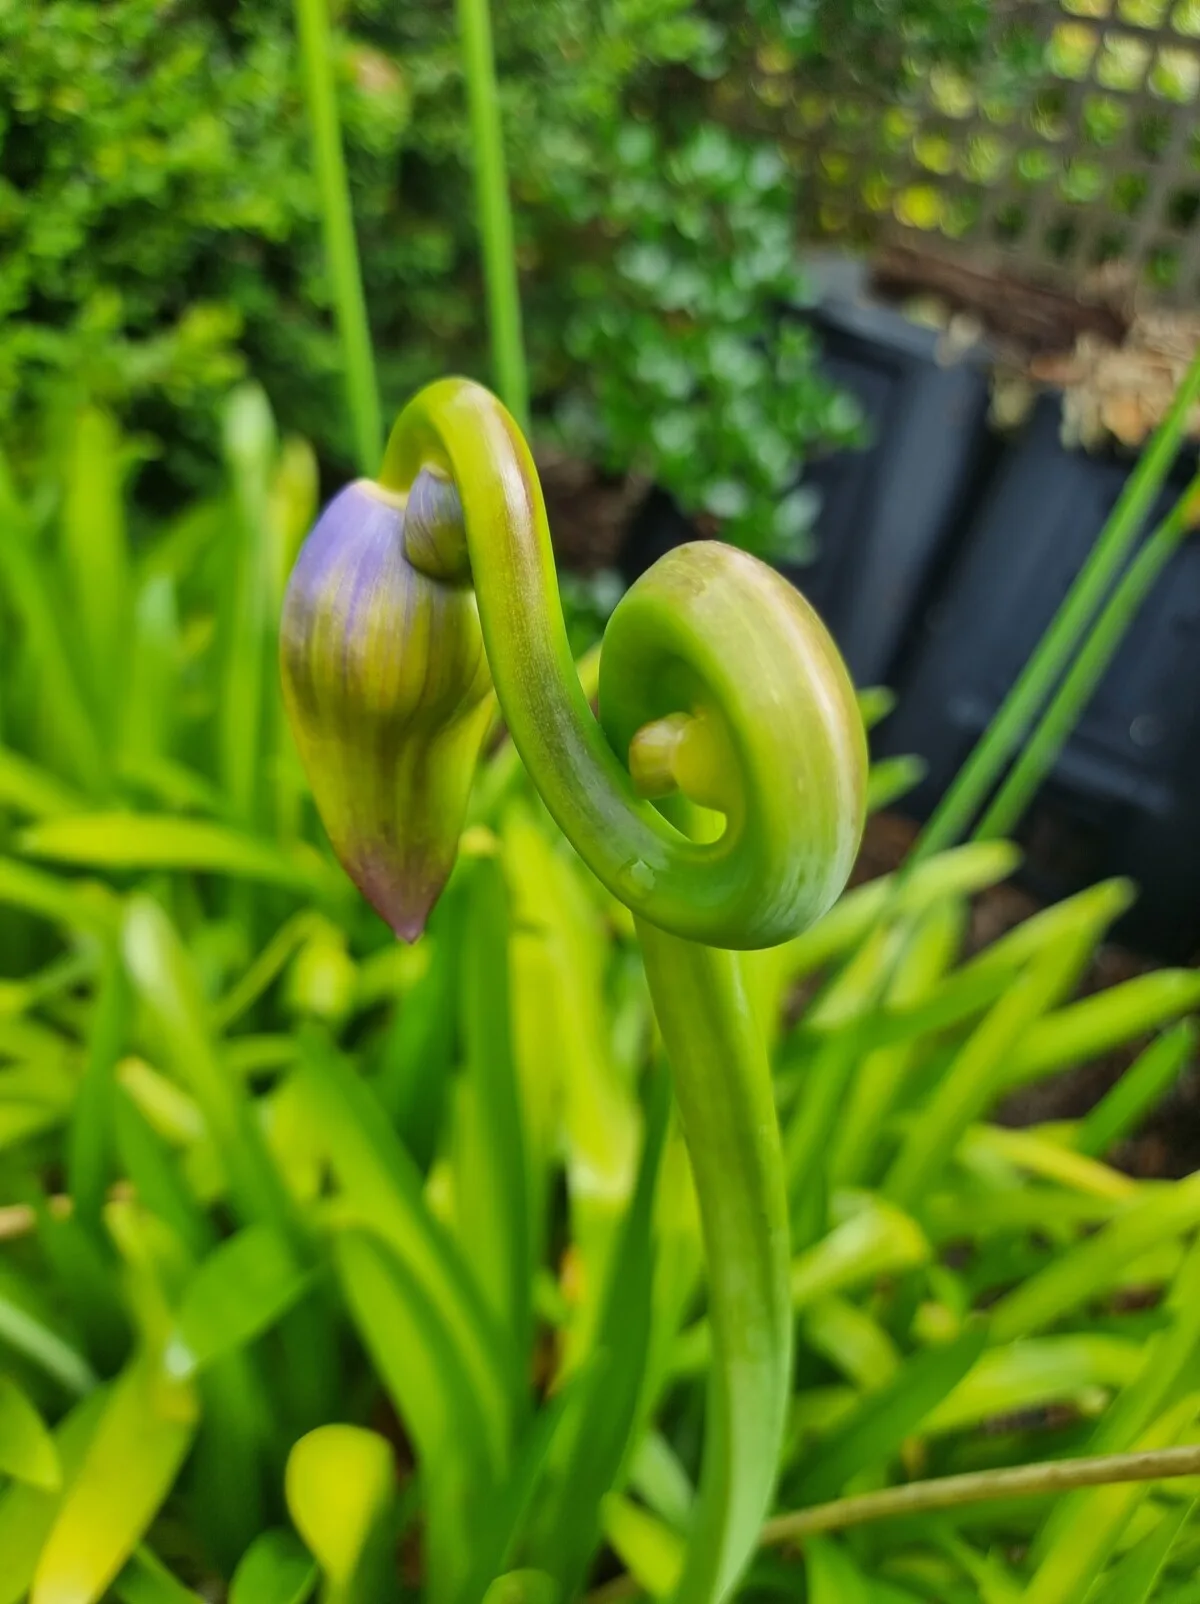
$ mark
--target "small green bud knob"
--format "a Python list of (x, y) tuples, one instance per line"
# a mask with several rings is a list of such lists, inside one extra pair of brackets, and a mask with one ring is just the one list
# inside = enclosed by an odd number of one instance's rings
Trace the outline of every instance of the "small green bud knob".
[(474, 594), (467, 583), (434, 577), (412, 565), (406, 547), (406, 520), (411, 517), (424, 540), (432, 523), (453, 529), (458, 514), (452, 485), (430, 485), (406, 499), (364, 479), (345, 488), (327, 507), (304, 544), (288, 584), (282, 618), (280, 656), (285, 705), (322, 820), (345, 871), (384, 919), (406, 940), (416, 940), (453, 866), (481, 741), (488, 721), (490, 680)]

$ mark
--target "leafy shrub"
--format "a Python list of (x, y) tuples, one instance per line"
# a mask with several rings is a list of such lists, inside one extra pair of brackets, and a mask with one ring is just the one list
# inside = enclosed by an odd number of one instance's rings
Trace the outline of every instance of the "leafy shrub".
[[(345, 1597), (570, 1597), (620, 1566), (654, 1595), (667, 1589), (694, 1492), (707, 1339), (697, 1219), (682, 1144), (670, 1119), (630, 921), (549, 827), (507, 742), (484, 766), (459, 868), (422, 944), (399, 949), (337, 874), (314, 827), (281, 723), (271, 645), (282, 580), (312, 508), (311, 464), (294, 443), (279, 451), (260, 395), (239, 391), (224, 420), (228, 472), (220, 496), (134, 543), (122, 519), (121, 441), (103, 415), (77, 418), (63, 468), (31, 494), (6, 493), (0, 529), (4, 706), (0, 955), (0, 1404), (0, 1594), (80, 1598), (175, 1604), (229, 1589), (234, 1604), (270, 1598)], [(806, 935), (747, 964), (754, 1005), (771, 1045), (790, 1182), (797, 1361), (781, 1501), (802, 1515), (825, 1500), (914, 1477), (1194, 1439), (1200, 1301), (1196, 1182), (1135, 1181), (1105, 1161), (1191, 1057), (1200, 984), (1192, 971), (1163, 971), (1072, 1002), (1092, 950), (1132, 893), (1115, 881), (1038, 914), (974, 956), (962, 956), (970, 896), (1012, 871), (1014, 850), (989, 842), (931, 857), (903, 878), (860, 886)], [(958, 1604), (984, 1597), (1076, 1604), (1096, 1576), (1112, 1604), (1135, 1604), (1165, 1562), (1162, 1598), (1184, 1598), (1196, 1557), (1187, 1501), (1146, 1483), (1077, 1493), (1049, 1513), (1041, 1500), (983, 1504), (784, 1543), (795, 1526), (776, 1524), (742, 1596)], [(1007, 1092), (1152, 1033), (1131, 1074), (1082, 1122), (1015, 1132), (993, 1119)], [(501, 1145), (483, 1115), (499, 1108), (515, 1122)]]
[(603, 255), (570, 271), (566, 343), (579, 375), (558, 415), (567, 440), (580, 454), (618, 472), (634, 466), (671, 492), (684, 510), (718, 520), (724, 537), (752, 550), (796, 558), (811, 530), (812, 494), (796, 487), (806, 450), (815, 441), (834, 447), (860, 443), (863, 423), (856, 401), (819, 376), (814, 338), (803, 324), (781, 320), (781, 309), (806, 302), (809, 292), (796, 258), (794, 183), (774, 146), (740, 142), (715, 124), (705, 124), (672, 153), (647, 125), (629, 122), (617, 141), (613, 175), (601, 187), (572, 195), (572, 215), (603, 240)]
[[(212, 401), (249, 368), (264, 383), (284, 424), (313, 440), (340, 472), (351, 461), (310, 170), (309, 137), (288, 3), (278, 0), (229, 6), (148, 0), (51, 0), (30, 30), (23, 5), (0, 5), (0, 100), (7, 125), (0, 168), (0, 224), (4, 229), (1, 428), (28, 450), (27, 426), (64, 386), (122, 410), (169, 454), (160, 490), (196, 482), (213, 455)], [(803, 295), (791, 258), (792, 181), (768, 148), (744, 147), (712, 123), (708, 87), (737, 37), (731, 26), (676, 0), (558, 0), (550, 7), (525, 1), (498, 9), (496, 42), (536, 387), (561, 399), (569, 438), (618, 471), (645, 464), (692, 507), (707, 506), (735, 535), (761, 547), (801, 531), (806, 502), (773, 505), (811, 445), (842, 442), (855, 433), (848, 406), (815, 376), (814, 354), (797, 329), (772, 344), (775, 303)], [(446, 367), (478, 374), (484, 344), (462, 86), (452, 8), (358, 2), (343, 9), (337, 71), (356, 222), (387, 410)], [(670, 162), (639, 119), (667, 99), (673, 104)], [(676, 400), (660, 444), (639, 425), (665, 388)], [(685, 465), (693, 448), (714, 466), (702, 494), (689, 483)], [(765, 417), (746, 391), (761, 368), (768, 382)], [(629, 338), (635, 325), (646, 346), (638, 367)], [(653, 283), (655, 251), (670, 263)]]
[[(189, 476), (184, 446), (198, 433), (211, 460), (211, 401), (250, 365), (269, 387), (283, 418), (342, 464), (350, 460), (317, 224), (317, 205), (289, 3), (271, 0), (229, 6), (148, 0), (52, 0), (29, 29), (27, 8), (14, 1), (0, 8), (0, 105), (5, 113), (0, 189), (6, 246), (0, 289), (6, 319), (0, 359), (8, 432), (66, 382), (107, 405), (133, 403), (138, 423), (171, 442), (173, 471)], [(452, 8), (382, 7), (365, 0), (345, 10), (337, 67), (356, 218), (387, 399), (392, 406), (451, 359), (470, 370), (482, 346), (463, 97)], [(562, 0), (550, 9), (527, 3), (504, 8), (498, 33), (513, 161), (535, 227), (551, 173), (596, 165), (631, 73), (692, 49), (698, 28), (675, 0), (647, 8), (613, 0), (601, 10)]]

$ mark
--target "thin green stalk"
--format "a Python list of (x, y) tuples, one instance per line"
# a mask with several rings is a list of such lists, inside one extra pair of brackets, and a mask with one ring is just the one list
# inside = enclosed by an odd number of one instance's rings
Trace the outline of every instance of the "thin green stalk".
[(1200, 477), (1198, 473), (1170, 512), (1141, 548), (1111, 595), (1072, 666), (973, 835), (979, 840), (1010, 836), (1098, 686), (1143, 603), (1175, 552), (1194, 526)]
[(761, 1541), (764, 1547), (799, 1542), (805, 1538), (886, 1518), (926, 1515), (986, 1501), (1056, 1495), (1079, 1488), (1200, 1475), (1200, 1444), (1181, 1447), (1035, 1463), (944, 1477), (853, 1496), (774, 1517), (762, 1528)]
[(479, 226), (487, 294), (493, 371), (498, 393), (523, 430), (529, 425), (529, 390), (523, 342), (516, 258), (488, 0), (458, 0), (458, 13), (469, 102)]
[(1168, 414), (1140, 459), (1072, 587), (1020, 676), (927, 824), (908, 858), (911, 864), (928, 857), (960, 839), (1005, 766), (1028, 733), (1037, 715), (1096, 615), (1113, 580), (1130, 553), (1144, 519), (1160, 491), (1183, 438), (1191, 409), (1200, 394), (1200, 354), (1196, 355)]
[[(1192, 1444), (1161, 1449), (1042, 1462), (933, 1479), (851, 1496), (779, 1515), (764, 1523), (758, 1540), (763, 1547), (799, 1544), (813, 1537), (885, 1519), (927, 1516), (990, 1501), (1057, 1496), (1076, 1489), (1187, 1477), (1200, 1474), (1200, 1445)], [(640, 1589), (632, 1578), (625, 1574), (589, 1594), (587, 1604), (611, 1604), (639, 1596)]]
[(334, 57), (326, 0), (294, 0), (301, 49), (327, 260), (341, 345), (347, 399), (354, 435), (358, 464), (363, 473), (373, 473), (378, 467), (383, 437), (382, 419), (340, 130), (333, 66)]
[(637, 926), (656, 1014), (665, 1044), (699, 1202), (706, 1254), (709, 1309), (714, 1349), (703, 1480), (682, 1576), (672, 1604), (710, 1604), (728, 1596), (758, 1539), (762, 1511), (769, 1505), (782, 1443), (790, 1380), (791, 1331), (787, 1210), (782, 1157), (768, 1062), (750, 1010), (736, 955), (673, 937), (639, 919)]
[[(324, 515), (293, 572), (282, 630), (284, 691), (321, 811), (343, 861), (395, 928), (415, 935), (451, 871), (479, 747), (492, 714), (476, 668), (484, 658), (513, 743), (550, 814), (594, 874), (635, 915), (693, 1165), (707, 1258), (714, 1351), (705, 1472), (676, 1604), (721, 1604), (751, 1553), (774, 1483), (788, 1397), (790, 1334), (786, 1199), (769, 1064), (733, 952), (778, 943), (821, 916), (842, 891), (861, 838), (866, 786), (866, 741), (849, 677), (815, 614), (771, 568), (720, 543), (693, 544), (663, 558), (625, 596), (608, 623), (600, 669), (601, 725), (591, 712), (574, 666), (561, 613), (543, 499), (528, 448), (509, 412), (477, 384), (446, 379), (420, 394), (396, 422), (378, 486), (352, 485)], [(347, 638), (364, 661), (393, 661), (397, 626), (440, 666), (437, 677), (373, 677), (369, 712), (344, 667)], [(370, 531), (395, 527), (402, 496), (404, 566), (398, 588), (377, 590), (369, 612), (345, 611), (343, 582), (326, 582), (357, 563), (355, 591), (370, 599), (378, 573)], [(731, 821), (719, 840), (692, 839), (648, 799), (684, 798)], [(422, 777), (401, 817), (391, 810), (407, 766)], [(388, 742), (376, 737), (386, 709)]]

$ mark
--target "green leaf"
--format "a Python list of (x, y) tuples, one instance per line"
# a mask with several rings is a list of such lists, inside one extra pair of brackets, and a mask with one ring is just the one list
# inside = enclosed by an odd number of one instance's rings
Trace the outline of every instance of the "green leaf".
[(899, 1351), (882, 1325), (863, 1309), (845, 1299), (830, 1296), (810, 1306), (800, 1322), (804, 1344), (821, 1356), (863, 1392), (876, 1390), (890, 1379), (900, 1365)]
[(112, 1374), (128, 1354), (130, 1334), (128, 1315), (117, 1279), (111, 1247), (103, 1233), (90, 1233), (72, 1213), (61, 1216), (43, 1200), (36, 1205), (38, 1241), (44, 1257), (44, 1263), (57, 1284), (58, 1300), (86, 1345), (86, 1351), (103, 1374)]
[(814, 1464), (789, 1490), (789, 1501), (802, 1505), (820, 1503), (837, 1495), (851, 1477), (867, 1467), (885, 1465), (939, 1403), (947, 1396), (977, 1362), (987, 1339), (986, 1328), (981, 1324), (970, 1326), (950, 1343), (921, 1352), (909, 1359), (881, 1389), (869, 1395), (820, 1443)]
[(306, 1604), (317, 1582), (317, 1568), (309, 1554), (291, 1532), (284, 1529), (271, 1529), (261, 1534), (243, 1556), (234, 1574), (229, 1590), (229, 1604)]
[(0, 858), (0, 904), (14, 906), (72, 931), (80, 930), (110, 936), (115, 926), (117, 917), (115, 900), (106, 888), (82, 886), (6, 858)]
[(280, 1319), (312, 1286), (313, 1274), (297, 1262), (296, 1254), (288, 1238), (275, 1227), (265, 1224), (246, 1228), (207, 1256), (189, 1283), (180, 1308), (177, 1327), (163, 1359), (172, 1376), (185, 1378), (258, 1337)]
[(168, 1381), (146, 1355), (137, 1357), (114, 1383), (76, 1477), (72, 1480), (39, 1559), (31, 1591), (30, 1604), (93, 1604), (101, 1597), (141, 1539), (170, 1490), (193, 1438), (197, 1419), (197, 1402), (192, 1388)]
[(318, 1427), (294, 1445), (288, 1458), (285, 1481), (287, 1504), (292, 1520), (330, 1583), (326, 1597), (331, 1604), (384, 1604), (394, 1593), (394, 1580), (388, 1576), (396, 1497), (395, 1469), (390, 1445), (380, 1435), (356, 1426), (335, 1424)]
[(805, 1540), (804, 1553), (808, 1582), (807, 1604), (873, 1604), (866, 1580), (844, 1547), (825, 1537), (814, 1537)]
[(85, 1393), (95, 1386), (97, 1379), (86, 1359), (41, 1317), (15, 1298), (0, 1281), (0, 1344), (5, 1344), (35, 1364), (74, 1396)]
[(131, 901), (125, 922), (123, 946), (128, 970), (176, 1069), (201, 1106), (209, 1134), (216, 1142), (233, 1198), (246, 1224), (265, 1221), (288, 1227), (292, 1222), (291, 1206), (240, 1082), (222, 1066), (209, 1040), (207, 1015), (194, 966), (175, 928), (161, 908), (149, 898), (139, 897)]
[(1069, 1403), (1096, 1386), (1115, 1390), (1131, 1382), (1140, 1367), (1140, 1349), (1135, 1342), (1097, 1334), (1069, 1335), (1021, 1341), (985, 1352), (954, 1390), (923, 1420), (922, 1432), (934, 1436), (975, 1427), (990, 1419), (1059, 1403)]
[(399, 1415), (415, 1445), (425, 1491), (426, 1537), (426, 1581), (430, 1599), (437, 1603), (458, 1598), (472, 1555), (471, 1536), (477, 1511), (488, 1508), (501, 1475), (480, 1405), (447, 1337), (447, 1328), (412, 1276), (382, 1245), (361, 1232), (343, 1231), (335, 1242), (335, 1260), (352, 1318)]
[(511, 960), (513, 1026), (530, 1168), (529, 1191), (537, 1239), (543, 1236), (552, 1165), (564, 1146), (572, 1241), (580, 1266), (581, 1293), (565, 1338), (564, 1371), (586, 1361), (594, 1343), (623, 1215), (636, 1182), (640, 1112), (628, 1081), (614, 1061), (604, 991), (607, 950), (595, 908), (575, 866), (557, 850), (525, 805), (511, 805), (504, 818), (503, 855), (514, 903)]
[(71, 1115), (66, 1145), (67, 1183), (79, 1223), (96, 1234), (100, 1228), (101, 1212), (112, 1168), (114, 1079), (115, 1066), (126, 1041), (129, 1019), (128, 984), (114, 945), (109, 947), (90, 1019), (86, 1057)]
[(820, 1234), (828, 1178), (827, 1165), (838, 1118), (863, 1050), (857, 1018), (877, 1006), (896, 958), (902, 934), (881, 921), (819, 998), (810, 1012), (822, 1026), (835, 1022), (842, 1028), (823, 1035), (803, 1079), (800, 1097), (782, 1129), (784, 1159), (791, 1202), (794, 1246), (805, 1250)]
[(1007, 1342), (1036, 1330), (1111, 1288), (1123, 1268), (1157, 1245), (1176, 1238), (1200, 1224), (1200, 1175), (1194, 1175), (1161, 1191), (1138, 1196), (1124, 1212), (1070, 1251), (1059, 1256), (1042, 1271), (1022, 1282), (991, 1308), (993, 1341)]
[(683, 1537), (645, 1510), (617, 1493), (606, 1495), (603, 1504), (603, 1530), (609, 1543), (641, 1587), (653, 1597), (662, 1598), (673, 1592), (679, 1580), (683, 1567), (685, 1543)]
[(229, 579), (222, 592), (224, 606), (219, 725), (220, 776), (234, 816), (242, 823), (253, 823), (260, 798), (261, 758), (264, 747), (264, 694), (271, 653), (271, 531), (270, 484), (276, 449), (274, 422), (265, 393), (255, 384), (243, 384), (228, 397), (223, 420), (226, 456), (231, 472), (235, 516), (224, 533)]
[(175, 1577), (150, 1549), (143, 1546), (135, 1550), (128, 1563), (113, 1585), (112, 1592), (122, 1604), (204, 1604), (202, 1597), (188, 1588)]
[(343, 882), (310, 850), (289, 857), (272, 844), (216, 823), (163, 815), (114, 812), (48, 820), (25, 831), (20, 838), (20, 849), (30, 856), (89, 867), (120, 870), (169, 869), (225, 874), (322, 896), (341, 895)]
[(9, 526), (0, 540), (0, 583), (21, 623), (27, 651), (35, 668), (45, 723), (44, 750), (61, 756), (73, 779), (89, 794), (104, 789), (106, 766), (100, 733), (83, 694), (64, 639), (63, 621), (68, 614), (48, 587), (27, 531)]
[(213, 1230), (206, 1214), (189, 1188), (177, 1162), (159, 1134), (155, 1131), (130, 1093), (123, 1085), (118, 1091), (114, 1112), (116, 1144), (123, 1170), (143, 1205), (167, 1224), (196, 1259), (202, 1257), (213, 1245)]
[(1019, 849), (1004, 842), (977, 843), (945, 852), (912, 870), (899, 884), (892, 876), (882, 877), (845, 894), (832, 910), (807, 931), (763, 957), (779, 970), (781, 996), (788, 986), (848, 952), (867, 937), (886, 907), (894, 917), (917, 914), (947, 897), (969, 895), (1009, 877), (1020, 862)]
[(1135, 978), (1090, 996), (1043, 1019), (1029, 1031), (1007, 1066), (1005, 1085), (1016, 1086), (1040, 1078), (1077, 1063), (1086, 1062), (1200, 1007), (1200, 974), (1192, 970), (1163, 970)]
[(1156, 1039), (1121, 1076), (1115, 1085), (1092, 1109), (1083, 1121), (1076, 1135), (1075, 1145), (1080, 1152), (1099, 1157), (1136, 1129), (1141, 1122), (1160, 1102), (1193, 1056), (1200, 1034), (1194, 1021), (1185, 1020)]
[(501, 1575), (489, 1586), (483, 1597), (483, 1604), (557, 1604), (559, 1594), (554, 1580), (542, 1572), (526, 1569)]
[[(900, 1041), (950, 1028), (977, 1016), (1005, 992), (1019, 971), (1029, 963), (1071, 942), (1077, 954), (1088, 954), (1114, 920), (1133, 903), (1134, 889), (1128, 881), (1118, 879), (1101, 883), (1065, 901), (1030, 916), (949, 975), (931, 996), (897, 1002), (889, 1008), (887, 1019), (876, 1026), (880, 1041)], [(930, 860), (929, 867), (941, 861), (940, 857)]]
[(859, 691), (857, 697), (860, 714), (866, 729), (870, 730), (883, 721), (896, 705), (896, 694), (886, 686), (870, 686)]
[(879, 760), (871, 765), (868, 777), (867, 794), (867, 812), (873, 814), (888, 808), (919, 785), (928, 771), (928, 763), (915, 755)]
[(111, 729), (126, 641), (129, 577), (129, 554), (123, 503), (124, 465), (120, 432), (111, 416), (93, 407), (84, 407), (76, 414), (71, 434), (61, 526), (63, 560), (71, 597), (71, 615), (81, 643), (88, 684)]
[[(474, 1561), (470, 1578), (461, 1592), (464, 1603), (483, 1594), (490, 1580), (512, 1563), (519, 1550), (546, 1474), (547, 1462), (559, 1447), (565, 1427), (570, 1425), (573, 1408), (587, 1380), (587, 1372), (576, 1372), (537, 1415), (521, 1443), (513, 1469), (501, 1491), (475, 1525), (472, 1542)], [(558, 1589), (544, 1572), (522, 1572), (535, 1597), (550, 1584), (552, 1601), (558, 1598)]]
[[(848, 1097), (839, 1112), (828, 1162), (830, 1187), (837, 1188), (861, 1182), (865, 1172), (874, 1172), (876, 1150), (888, 1115), (902, 1098), (906, 1077), (912, 1067), (916, 1044), (909, 1042), (883, 1047), (861, 1055), (853, 1073)], [(949, 898), (933, 906), (920, 918), (899, 957), (889, 985), (886, 1005), (910, 1004), (934, 991), (959, 949), (965, 922), (965, 907), (962, 899)]]
[(531, 1562), (557, 1579), (566, 1598), (577, 1595), (600, 1534), (606, 1495), (621, 1485), (636, 1443), (650, 1346), (654, 1257), (653, 1226), (655, 1194), (669, 1111), (668, 1082), (661, 1075), (654, 1085), (638, 1179), (606, 1287), (593, 1359), (581, 1380), (580, 1397), (554, 1454), (552, 1484), (541, 1495), (535, 1528), (529, 1539)]
[[(793, 1259), (790, 1285), (793, 1308), (798, 1312), (831, 1295), (850, 1291), (880, 1278), (922, 1265), (931, 1258), (931, 1246), (921, 1229), (910, 1216), (870, 1194), (851, 1195), (851, 1212), (827, 1233)], [(676, 1374), (694, 1373), (706, 1365), (710, 1356), (710, 1336), (707, 1319), (695, 1323), (676, 1343), (672, 1368)]]
[(668, 1524), (681, 1531), (685, 1530), (694, 1504), (695, 1489), (684, 1467), (664, 1437), (652, 1429), (642, 1436), (630, 1465), (630, 1483), (651, 1510)]
[(935, 1183), (965, 1130), (993, 1102), (1008, 1079), (1012, 1060), (1032, 1024), (1062, 993), (1078, 971), (1080, 943), (1068, 941), (1040, 961), (1031, 964), (992, 1008), (956, 1055), (917, 1118), (911, 1124), (882, 1186), (886, 1195), (898, 1204), (909, 1207)]
[[(47, 1537), (57, 1517), (63, 1498), (62, 1488), (52, 1491), (14, 1482), (0, 1494), (0, 1604), (19, 1604), (26, 1596)], [(54, 1444), (63, 1487), (69, 1487), (78, 1471), (105, 1406), (107, 1393), (99, 1388), (72, 1409), (54, 1431)]]
[(0, 1475), (7, 1475), (26, 1485), (52, 1492), (61, 1485), (62, 1471), (54, 1441), (33, 1404), (13, 1379), (0, 1374)]
[(1089, 1604), (1148, 1604), (1164, 1571), (1173, 1546), (1197, 1509), (1196, 1501), (1182, 1500), (1174, 1507), (1165, 1510), (1150, 1531), (1130, 1548), (1103, 1578), (1094, 1598), (1089, 1594)]
[(427, 964), (394, 1012), (392, 1022), (381, 1045), (374, 1087), (378, 1100), (421, 1171), (429, 1169), (441, 1136), (448, 1087), (452, 1082), (458, 1045), (459, 977), (462, 948), (463, 888), (456, 877), (434, 907), (421, 946), (426, 949)]
[(823, 1238), (793, 1260), (791, 1276), (792, 1306), (799, 1310), (824, 1297), (853, 1289), (882, 1276), (915, 1267), (928, 1261), (931, 1251), (925, 1235), (910, 1216), (872, 1195), (856, 1196), (852, 1211)]
[(139, 771), (163, 758), (168, 746), (171, 720), (178, 694), (178, 670), (181, 657), (175, 586), (168, 574), (153, 574), (145, 580), (137, 596), (130, 651), (129, 683), (120, 710), (121, 777), (133, 778)]
[(81, 798), (54, 775), (18, 753), (0, 746), (0, 806), (34, 818), (47, 818), (79, 812), (82, 806)]
[(494, 1322), (453, 1240), (430, 1213), (414, 1163), (397, 1140), (371, 1090), (313, 1033), (303, 1038), (304, 1063), (296, 1084), (314, 1128), (321, 1130), (329, 1160), (340, 1187), (339, 1220), (370, 1233), (385, 1243), (438, 1320), (438, 1340), (468, 1384), (485, 1426), (490, 1463), (501, 1465), (507, 1457), (517, 1406), (514, 1388), (520, 1383), (505, 1331)]
[[(1022, 1604), (1078, 1604), (1101, 1572), (1136, 1509), (1149, 1496), (1153, 1483), (1133, 1483), (1101, 1487), (1071, 1494), (1058, 1502), (1047, 1529), (1054, 1537), (1037, 1555), (1036, 1570), (1023, 1595)], [(1198, 1400), (1194, 1393), (1174, 1406), (1141, 1435), (1134, 1446), (1137, 1452), (1170, 1445), (1194, 1424)]]
[(530, 1341), (533, 1258), (530, 1232), (527, 1161), (520, 1095), (512, 1045), (508, 951), (510, 917), (507, 893), (498, 863), (484, 859), (474, 865), (467, 888), (462, 959), (462, 1033), (466, 1061), (459, 1085), (453, 1138), (455, 1221), (463, 1252), (498, 1323), (510, 1332), (520, 1362), (524, 1364)]

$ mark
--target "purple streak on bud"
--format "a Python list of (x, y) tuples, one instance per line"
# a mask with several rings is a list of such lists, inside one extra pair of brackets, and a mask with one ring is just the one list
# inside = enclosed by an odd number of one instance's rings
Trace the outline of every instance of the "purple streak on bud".
[(407, 941), (416, 939), (453, 866), (478, 750), (488, 716), (489, 678), (473, 591), (429, 577), (412, 566), (405, 552), (406, 504), (370, 481), (359, 480), (342, 491), (325, 510), (300, 553), (284, 601), (280, 653), (285, 705), (322, 820), (345, 870), (384, 919)]

